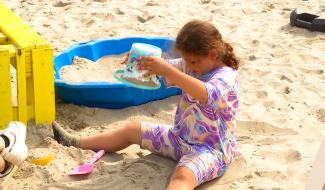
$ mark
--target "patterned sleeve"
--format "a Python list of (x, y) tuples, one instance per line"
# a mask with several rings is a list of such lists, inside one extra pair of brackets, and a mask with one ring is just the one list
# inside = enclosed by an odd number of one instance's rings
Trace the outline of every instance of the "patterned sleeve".
[(207, 91), (208, 95), (208, 100), (206, 104), (209, 105), (213, 104), (215, 102), (219, 102), (223, 100), (225, 96), (229, 93), (230, 89), (229, 85), (224, 81), (220, 78), (213, 78), (213, 79), (205, 83), (205, 87)]

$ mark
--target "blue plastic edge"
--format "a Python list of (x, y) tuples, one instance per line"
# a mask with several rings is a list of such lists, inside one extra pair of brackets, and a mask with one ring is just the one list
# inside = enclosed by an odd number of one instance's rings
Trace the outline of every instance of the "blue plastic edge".
[(161, 77), (160, 79), (162, 84), (160, 88), (156, 90), (150, 90), (135, 88), (129, 85), (123, 83), (103, 82), (93, 82), (71, 83), (66, 82), (60, 79), (59, 71), (63, 66), (71, 64), (74, 56), (80, 56), (95, 61), (100, 58), (107, 55), (119, 55), (128, 51), (131, 47), (132, 43), (146, 43), (160, 47), (165, 52), (175, 58), (180, 57), (172, 51), (172, 47), (175, 40), (173, 38), (165, 37), (152, 37), (144, 36), (146, 37), (137, 36), (135, 37), (130, 37), (120, 38), (112, 37), (93, 40), (72, 45), (71, 47), (63, 51), (54, 57), (55, 87), (56, 92), (65, 102), (92, 107), (96, 107), (118, 109), (143, 104), (152, 101), (166, 98), (175, 95), (180, 94), (181, 90), (175, 87), (167, 88), (163, 83)]

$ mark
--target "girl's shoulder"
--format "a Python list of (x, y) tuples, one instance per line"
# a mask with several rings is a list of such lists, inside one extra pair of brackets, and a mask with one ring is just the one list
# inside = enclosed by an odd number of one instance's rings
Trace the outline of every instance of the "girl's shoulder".
[(234, 78), (238, 77), (238, 73), (237, 70), (234, 69), (230, 67), (226, 66), (222, 67), (215, 69), (211, 74), (213, 79), (214, 78)]
[(239, 83), (239, 78), (237, 70), (234, 69), (230, 67), (225, 66), (225, 67), (220, 68), (216, 70), (211, 78), (211, 80), (217, 80), (221, 81), (226, 85), (232, 87)]

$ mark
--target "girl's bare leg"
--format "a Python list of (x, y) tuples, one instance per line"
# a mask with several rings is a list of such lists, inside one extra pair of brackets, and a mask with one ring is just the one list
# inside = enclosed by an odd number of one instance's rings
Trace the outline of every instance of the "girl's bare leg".
[(87, 149), (96, 150), (103, 149), (109, 152), (112, 152), (124, 149), (125, 148), (132, 144), (136, 144), (140, 145), (141, 141), (141, 135), (140, 122), (130, 122), (123, 127), (113, 131), (107, 132), (92, 136), (86, 137), (81, 137), (74, 136), (68, 133), (61, 127), (55, 122), (53, 122), (53, 126), (54, 138), (60, 143), (66, 146), (73, 146), (78, 147), (83, 149)]
[(80, 140), (80, 148), (84, 149), (88, 149), (95, 150), (103, 149), (110, 152), (113, 152), (121, 150), (129, 146), (129, 145), (136, 144), (140, 145), (141, 143), (141, 135), (140, 122), (129, 122), (129, 123), (124, 126), (124, 127), (117, 129), (113, 131), (105, 132), (97, 135), (86, 137), (82, 137)]

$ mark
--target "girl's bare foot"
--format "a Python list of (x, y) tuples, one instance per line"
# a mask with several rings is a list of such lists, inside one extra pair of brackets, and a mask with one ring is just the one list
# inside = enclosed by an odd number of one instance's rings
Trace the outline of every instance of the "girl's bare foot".
[(52, 127), (54, 135), (55, 140), (61, 144), (65, 146), (70, 146), (79, 147), (80, 145), (80, 137), (74, 136), (70, 134), (66, 131), (55, 121), (52, 123)]

